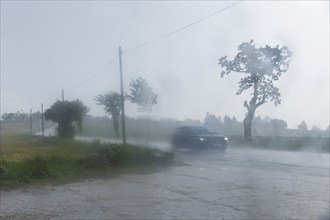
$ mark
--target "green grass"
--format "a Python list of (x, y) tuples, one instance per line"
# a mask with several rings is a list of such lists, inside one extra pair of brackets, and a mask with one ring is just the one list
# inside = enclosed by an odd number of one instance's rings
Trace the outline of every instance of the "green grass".
[(155, 149), (150, 149), (132, 145), (110, 144), (102, 144), (97, 141), (90, 143), (80, 142), (72, 140), (65, 140), (54, 137), (43, 137), (30, 135), (23, 132), (17, 132), (7, 129), (1, 131), (1, 145), (0, 166), (4, 168), (5, 172), (0, 175), (0, 185), (1, 189), (5, 189), (37, 184), (55, 184), (92, 178), (107, 177), (115, 176), (125, 173), (147, 173), (159, 170), (172, 164), (173, 158), (173, 154)]

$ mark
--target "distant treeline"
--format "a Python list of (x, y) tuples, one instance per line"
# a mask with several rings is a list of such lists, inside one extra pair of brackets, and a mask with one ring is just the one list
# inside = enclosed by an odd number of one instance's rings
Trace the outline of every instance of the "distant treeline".
[[(312, 137), (320, 135), (325, 137), (329, 137), (329, 125), (326, 130), (322, 130), (314, 125), (312, 129), (308, 129), (307, 123), (303, 120), (297, 127), (297, 129), (288, 129), (287, 122), (281, 119), (273, 119), (269, 117), (263, 118), (259, 116), (255, 116), (253, 120), (252, 127), (252, 132), (253, 136), (287, 136)], [(238, 121), (234, 115), (232, 118), (226, 115), (222, 118), (220, 116), (216, 116), (210, 113), (207, 113), (203, 123), (205, 126), (215, 131), (229, 135), (243, 135), (243, 122)]]
[[(203, 121), (190, 119), (183, 120), (179, 120), (168, 118), (155, 120), (144, 117), (133, 118), (131, 117), (126, 117), (126, 126), (128, 136), (135, 138), (144, 137), (148, 131), (151, 139), (156, 139), (167, 138), (177, 126), (190, 125), (205, 126), (212, 130), (228, 136), (243, 136), (243, 122), (238, 121), (235, 116), (231, 117), (227, 115), (221, 117), (207, 112)], [(314, 126), (310, 130), (304, 120), (297, 127), (297, 129), (287, 129), (287, 122), (281, 119), (272, 119), (268, 117), (263, 118), (258, 116), (253, 119), (252, 130), (252, 136), (278, 136), (301, 137), (316, 137), (320, 135), (323, 137), (329, 137), (329, 125), (326, 130), (322, 130)], [(95, 116), (87, 115), (83, 121), (83, 135), (103, 137), (117, 138), (113, 128), (112, 119), (106, 116)], [(1, 122), (16, 122), (21, 124), (28, 129), (30, 128), (30, 114), (19, 111), (15, 113), (4, 113), (1, 117)], [(33, 131), (41, 131), (41, 114), (39, 111), (31, 114), (32, 126)], [(53, 122), (44, 120), (45, 128), (54, 126)], [(150, 129), (145, 129), (147, 125)]]
[[(205, 118), (203, 121), (190, 119), (182, 120), (177, 120), (168, 118), (156, 120), (143, 117), (134, 118), (126, 117), (126, 122), (127, 136), (134, 138), (144, 137), (148, 131), (151, 139), (155, 139), (168, 138), (169, 136), (177, 126), (188, 125), (205, 126), (212, 130), (228, 136), (243, 136), (243, 123), (239, 121), (235, 117), (230, 117), (226, 115), (222, 118), (209, 113), (207, 113)], [(321, 134), (322, 137), (329, 137), (329, 128), (323, 131), (315, 127), (311, 130), (298, 128), (296, 129), (287, 129), (287, 124), (284, 120), (278, 119), (272, 119), (268, 117), (262, 118), (259, 116), (254, 118), (252, 128), (253, 136), (281, 136), (304, 137), (316, 137)], [(87, 115), (83, 122), (83, 134), (93, 136), (97, 135), (101, 137), (107, 137), (116, 138), (116, 136), (112, 124), (112, 119), (105, 116), (99, 117)]]
[[(22, 112), (23, 111), (19, 111), (15, 113), (6, 113), (2, 114), (1, 118), (1, 122), (4, 123), (14, 123), (20, 126), (25, 129), (30, 129), (30, 125), (32, 125), (32, 130), (33, 132), (37, 132), (41, 131), (41, 124), (42, 116), (41, 112), (38, 111), (31, 114)], [(55, 125), (53, 122), (44, 120), (44, 128), (46, 129), (51, 127)]]
[[(150, 141), (169, 141), (171, 135), (176, 127), (186, 125), (206, 126), (211, 130), (219, 132), (221, 134), (228, 136), (232, 147), (237, 147), (244, 146), (243, 129), (243, 123), (239, 121), (234, 117), (230, 117), (225, 114), (224, 118), (208, 113), (203, 121), (190, 119), (182, 120), (177, 120), (168, 118), (155, 120), (144, 117), (140, 117), (136, 118), (126, 117), (126, 134), (128, 139), (144, 139), (147, 135)], [(259, 116), (254, 118), (252, 129), (254, 147), (259, 147), (265, 149), (284, 149), (294, 151), (315, 148), (318, 144), (318, 136), (321, 135), (322, 152), (329, 152), (329, 127), (325, 130), (321, 130), (314, 127), (311, 129), (307, 129), (307, 125), (303, 122), (299, 125), (297, 129), (287, 129), (287, 124), (284, 120), (278, 119), (272, 119), (268, 117), (262, 118)], [(117, 136), (113, 128), (112, 119), (106, 116), (95, 116), (87, 115), (84, 119), (82, 125), (82, 131), (81, 135), (99, 138), (113, 138), (118, 139), (122, 136)], [(30, 128), (30, 115), (20, 112), (15, 113), (6, 113), (2, 115), (1, 123), (7, 123), (14, 124), (28, 131)], [(31, 114), (33, 132), (39, 132), (41, 129), (41, 112), (36, 112)], [(49, 121), (44, 121), (46, 128), (53, 127), (55, 124)], [(1, 126), (2, 129), (6, 126)]]
[[(154, 120), (141, 117), (135, 118), (126, 117), (126, 134), (128, 139), (144, 139), (148, 134), (150, 142), (157, 141), (169, 141), (171, 135), (176, 127), (186, 125), (206, 126), (211, 130), (218, 132), (229, 137), (231, 147), (245, 147), (243, 133), (243, 123), (238, 121), (235, 117), (224, 116), (223, 119), (208, 113), (203, 122), (199, 120), (185, 119), (187, 120), (164, 119)], [(276, 119), (255, 117), (253, 128), (253, 148), (269, 149), (298, 151), (303, 150), (316, 151), (319, 139), (318, 137), (321, 133), (321, 143), (323, 152), (329, 152), (329, 129), (323, 131), (315, 128), (310, 130), (304, 129), (287, 129), (287, 124), (284, 120)], [(82, 135), (93, 137), (108, 138), (120, 138), (115, 133), (112, 124), (112, 120), (107, 117), (98, 117), (87, 115), (83, 122), (83, 128)]]

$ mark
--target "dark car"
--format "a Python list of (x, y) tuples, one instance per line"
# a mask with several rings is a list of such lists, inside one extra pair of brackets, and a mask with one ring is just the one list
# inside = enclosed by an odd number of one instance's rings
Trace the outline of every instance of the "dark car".
[(182, 126), (176, 128), (171, 138), (172, 146), (174, 149), (180, 147), (182, 147), (196, 149), (217, 148), (224, 151), (227, 149), (228, 145), (228, 138), (215, 132), (213, 132), (202, 126)]

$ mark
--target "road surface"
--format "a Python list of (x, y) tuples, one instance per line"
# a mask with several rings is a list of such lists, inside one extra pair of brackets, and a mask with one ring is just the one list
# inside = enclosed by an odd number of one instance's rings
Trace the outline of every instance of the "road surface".
[(218, 151), (195, 152), (191, 151), (179, 151), (175, 157), (187, 164), (184, 166), (172, 167), (156, 173), (144, 175), (126, 175), (114, 178), (89, 180), (57, 186), (43, 186), (5, 191), (1, 191), (1, 207), (0, 211), (1, 219), (329, 219), (329, 154), (281, 152), (253, 150), (240, 150), (229, 148), (225, 154)]

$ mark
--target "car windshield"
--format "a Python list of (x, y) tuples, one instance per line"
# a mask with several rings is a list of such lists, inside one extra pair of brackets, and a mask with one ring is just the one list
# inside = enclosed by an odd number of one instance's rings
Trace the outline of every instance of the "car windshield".
[(212, 131), (211, 131), (204, 127), (192, 127), (190, 128), (193, 133), (196, 134), (212, 134), (217, 133)]

